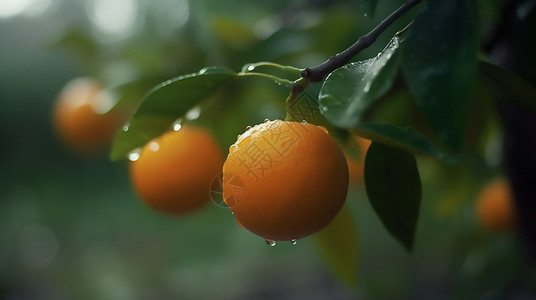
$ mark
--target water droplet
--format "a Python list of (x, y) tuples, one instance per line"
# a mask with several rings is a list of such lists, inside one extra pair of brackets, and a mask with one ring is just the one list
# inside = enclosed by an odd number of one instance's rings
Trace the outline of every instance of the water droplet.
[(133, 162), (138, 160), (140, 158), (141, 152), (141, 148), (136, 148), (135, 150), (131, 151), (128, 155), (128, 159)]
[(253, 71), (255, 68), (255, 66), (251, 65), (247, 67), (248, 72), (249, 71)]
[(172, 127), (174, 131), (178, 131), (182, 128), (182, 124), (183, 122), (182, 118), (177, 119), (173, 124)]
[(324, 127), (322, 126), (316, 126), (327, 134), (329, 134), (328, 130)]
[(270, 120), (269, 119), (265, 119), (264, 122), (265, 123), (269, 122)]
[(201, 69), (198, 73), (199, 74), (201, 75), (207, 72), (208, 69), (206, 68)]
[(187, 112), (185, 116), (187, 120), (194, 120), (198, 119), (201, 113), (201, 109), (200, 106), (195, 106)]
[(290, 241), (292, 245), (296, 245), (297, 244), (297, 240), (295, 239), (293, 239)]
[(365, 15), (363, 16), (368, 17), (368, 14), (366, 13), (363, 14)]
[(307, 124), (308, 122), (306, 120), (302, 120), (302, 124)]
[(328, 111), (328, 107), (324, 106), (321, 108), (322, 112), (327, 112)]
[(265, 239), (266, 244), (267, 244), (272, 247), (274, 247), (276, 245), (276, 241), (268, 239)]
[(370, 91), (371, 85), (372, 82), (370, 81), (368, 81), (365, 86), (364, 88), (364, 92), (366, 93)]
[(122, 128), (123, 131), (126, 132), (130, 129), (129, 128), (130, 124), (128, 123), (126, 123)]
[(246, 130), (250, 130), (252, 127), (253, 126), (248, 126), (247, 125)]
[(158, 143), (154, 141), (153, 141), (148, 144), (148, 147), (151, 151), (156, 152), (158, 151), (160, 147)]

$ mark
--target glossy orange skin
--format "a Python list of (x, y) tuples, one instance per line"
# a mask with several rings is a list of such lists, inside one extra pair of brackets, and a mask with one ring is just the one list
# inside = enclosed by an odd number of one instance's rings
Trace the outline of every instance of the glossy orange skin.
[(349, 177), (350, 183), (362, 183), (364, 179), (364, 168), (366, 153), (371, 143), (371, 140), (366, 139), (356, 136), (355, 135), (355, 139), (359, 145), (359, 156), (358, 160), (352, 158), (347, 155), (347, 160), (349, 172)]
[(124, 121), (124, 117), (114, 113), (107, 113), (101, 114), (95, 111), (95, 108), (102, 105), (103, 99), (98, 96), (101, 96), (102, 88), (99, 83), (90, 78), (78, 78), (69, 82), (61, 91), (55, 103), (53, 113), (53, 118), (56, 134), (67, 147), (79, 154), (92, 154), (104, 150), (111, 142), (117, 130)]
[[(230, 149), (228, 157), (223, 166), (223, 196), (239, 223), (248, 230), (268, 240), (279, 241), (286, 241), (303, 238), (319, 231), (328, 225), (338, 213), (345, 201), (348, 188), (348, 169), (345, 157), (339, 146), (325, 128), (310, 124), (276, 120), (257, 125), (245, 132)], [(230, 181), (235, 176), (239, 176), (243, 185), (242, 193), (235, 194), (237, 188)]]
[(481, 225), (489, 231), (498, 232), (508, 232), (514, 230), (516, 227), (517, 219), (513, 200), (514, 200), (509, 181), (506, 179), (501, 177), (495, 179), (483, 187), (476, 200), (476, 215)]
[(140, 155), (139, 159), (130, 163), (130, 173), (132, 183), (136, 191), (143, 201), (158, 211), (170, 214), (185, 214), (195, 211), (209, 202), (210, 198), (210, 184), (221, 172), (223, 161), (223, 156), (219, 147), (211, 135), (203, 129), (184, 126), (178, 132), (170, 131), (145, 145)]

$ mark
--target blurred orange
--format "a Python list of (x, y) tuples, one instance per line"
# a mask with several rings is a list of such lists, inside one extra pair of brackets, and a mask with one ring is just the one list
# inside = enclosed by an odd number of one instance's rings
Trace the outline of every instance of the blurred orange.
[(60, 93), (55, 103), (53, 113), (53, 117), (56, 133), (62, 142), (69, 148), (79, 154), (93, 154), (109, 146), (117, 130), (124, 120), (124, 117), (116, 113), (106, 112), (112, 105), (111, 100), (103, 90), (99, 83), (93, 79), (89, 78), (77, 78), (67, 83)]
[(146, 144), (143, 149), (138, 160), (131, 162), (130, 167), (131, 180), (135, 189), (144, 202), (159, 211), (171, 214), (185, 214), (196, 210), (205, 205), (210, 199), (210, 183), (221, 173), (223, 162), (223, 156), (217, 144), (211, 135), (203, 129), (186, 126), (182, 126), (181, 130), (168, 132)]
[(476, 216), (482, 226), (491, 231), (496, 232), (507, 232), (515, 229), (517, 221), (511, 188), (509, 181), (503, 177), (499, 177), (486, 184), (480, 192), (477, 198), (475, 207), (476, 211)]

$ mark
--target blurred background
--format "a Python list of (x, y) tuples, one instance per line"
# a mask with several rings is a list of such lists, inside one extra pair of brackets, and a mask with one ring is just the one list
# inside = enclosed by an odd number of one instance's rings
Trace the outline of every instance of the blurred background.
[[(64, 84), (73, 78), (84, 76), (96, 78), (108, 88), (135, 81), (144, 89), (132, 101), (132, 107), (147, 89), (166, 79), (193, 72), (210, 65), (222, 65), (238, 71), (245, 62), (269, 61), (301, 67), (316, 65), (350, 45), (361, 35), (367, 32), (404, 1), (383, 1), (372, 18), (364, 16), (358, 1), (317, 1), (119, 0), (0, 0), (0, 218), (0, 298), (13, 300), (26, 299), (412, 299), (529, 299), (536, 295), (536, 273), (526, 265), (515, 233), (496, 235), (485, 231), (474, 219), (474, 196), (482, 183), (476, 174), (459, 167), (446, 167), (427, 159), (419, 159), (424, 191), (414, 253), (409, 254), (385, 230), (367, 202), (362, 183), (355, 183), (349, 192), (348, 205), (356, 221), (359, 245), (356, 283), (345, 283), (326, 260), (312, 238), (301, 239), (297, 244), (283, 243), (270, 247), (260, 238), (239, 227), (228, 210), (212, 204), (195, 215), (180, 217), (163, 216), (141, 203), (130, 186), (127, 161), (111, 162), (106, 152), (90, 156), (81, 156), (64, 147), (55, 136), (51, 117), (54, 102)], [(228, 92), (237, 99), (232, 105), (233, 114), (219, 140), (225, 150), (237, 136), (237, 128), (284, 116), (285, 89), (266, 82), (253, 80), (249, 86)], [(368, 58), (380, 51), (395, 32), (407, 24), (412, 12), (391, 26), (375, 45), (360, 54), (358, 58)]]

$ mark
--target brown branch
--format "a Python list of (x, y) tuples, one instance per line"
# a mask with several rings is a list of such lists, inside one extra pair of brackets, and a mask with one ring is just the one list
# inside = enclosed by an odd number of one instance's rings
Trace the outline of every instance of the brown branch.
[(361, 37), (351, 46), (342, 52), (330, 57), (326, 62), (311, 68), (305, 68), (301, 73), (302, 77), (309, 82), (317, 82), (322, 81), (324, 77), (338, 68), (348, 63), (354, 56), (374, 43), (380, 34), (384, 32), (390, 25), (406, 12), (421, 2), (423, 0), (407, 0), (403, 5), (396, 10), (371, 31), (367, 34)]

